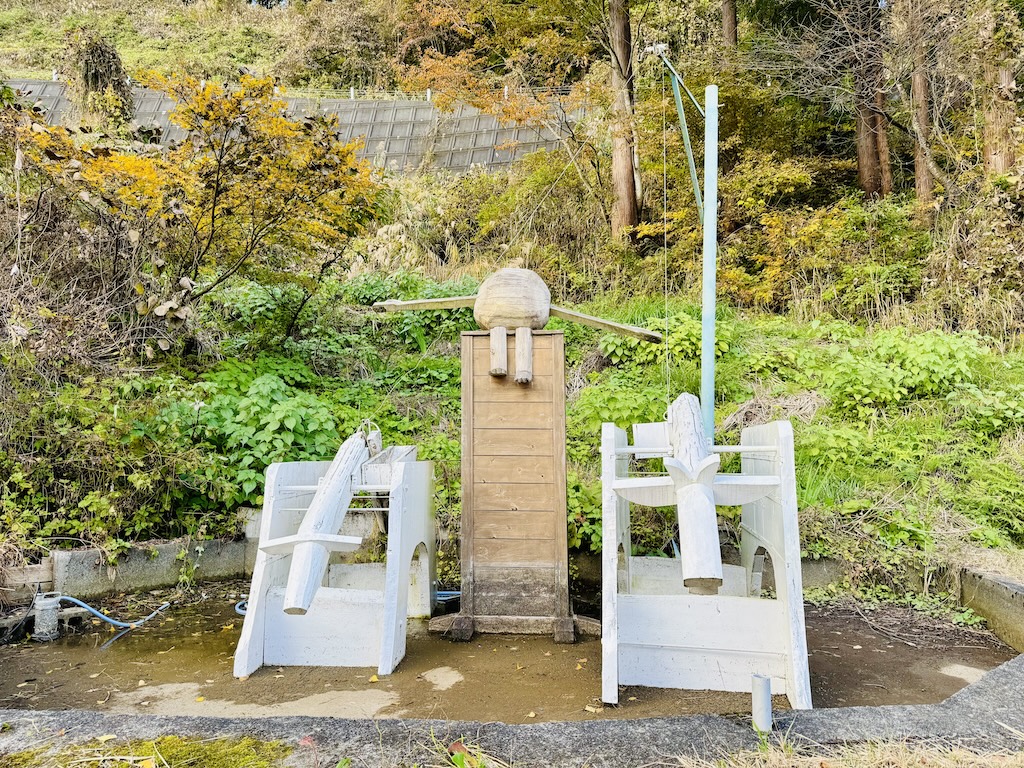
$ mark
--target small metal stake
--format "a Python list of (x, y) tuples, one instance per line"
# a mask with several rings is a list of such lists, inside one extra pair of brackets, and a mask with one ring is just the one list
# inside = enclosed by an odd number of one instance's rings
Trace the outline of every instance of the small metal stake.
[(771, 698), (771, 678), (764, 675), (752, 674), (752, 717), (754, 729), (761, 734), (771, 732), (773, 725), (773, 720)]

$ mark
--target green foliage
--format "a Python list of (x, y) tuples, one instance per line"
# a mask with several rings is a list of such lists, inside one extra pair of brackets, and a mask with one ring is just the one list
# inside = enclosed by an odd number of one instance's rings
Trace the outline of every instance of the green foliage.
[(584, 482), (575, 471), (568, 474), (567, 499), (568, 523), (568, 544), (571, 549), (588, 550), (596, 553), (602, 550), (602, 514), (600, 482)]
[[(656, 343), (618, 334), (606, 334), (600, 338), (599, 350), (614, 365), (639, 365), (664, 364), (666, 356), (675, 361), (695, 361), (700, 359), (702, 326), (699, 320), (685, 314), (672, 316), (667, 319), (661, 318), (648, 319), (643, 325), (647, 328), (667, 335), (667, 343)], [(716, 359), (729, 351), (734, 338), (734, 331), (728, 323), (718, 322), (716, 326), (715, 351)]]
[[(251, 379), (223, 373), (199, 388), (209, 399), (209, 403), (198, 401), (192, 405), (198, 412), (193, 439), (210, 446), (230, 467), (235, 468), (232, 485), (237, 489), (227, 503), (240, 504), (248, 500), (257, 501), (256, 489), (261, 489), (264, 469), (271, 463), (286, 460), (320, 460), (329, 458), (337, 448), (338, 442), (335, 420), (330, 407), (314, 394), (299, 390), (295, 385), (302, 382), (284, 364), (280, 370), (274, 365), (274, 373), (264, 373)], [(177, 420), (186, 403), (179, 403), (161, 415), (170, 420)]]
[(570, 418), (571, 424), (591, 432), (599, 432), (602, 423), (611, 422), (626, 429), (634, 423), (642, 423), (660, 420), (664, 414), (664, 392), (650, 387), (637, 386), (638, 382), (625, 378), (617, 378), (605, 383), (598, 383), (584, 389), (572, 407)]
[(892, 366), (874, 359), (856, 356), (850, 353), (844, 353), (836, 360), (835, 367), (822, 372), (822, 378), (830, 397), (838, 408), (862, 420), (875, 415), (878, 409), (888, 407), (900, 402), (907, 396), (907, 390), (902, 383), (903, 378), (900, 371)]
[(1012, 387), (1007, 390), (987, 391), (976, 386), (967, 384), (950, 393), (946, 398), (961, 417), (960, 424), (983, 435), (997, 437), (1010, 430), (1024, 426), (1024, 385)]
[[(843, 198), (832, 204), (814, 208), (802, 203), (788, 206), (760, 197), (740, 196), (736, 205), (736, 230), (722, 241), (721, 291), (744, 303), (778, 308), (794, 304), (809, 304), (816, 315), (826, 310), (850, 319), (877, 315), (893, 304), (913, 299), (920, 287), (924, 266), (931, 243), (929, 234), (915, 223), (914, 202), (894, 198), (865, 203), (859, 196)], [(747, 209), (761, 212), (749, 219), (740, 214)]]
[(908, 607), (923, 615), (942, 620), (950, 621), (959, 626), (983, 628), (986, 620), (971, 609), (960, 607), (956, 596), (946, 591), (932, 592), (921, 592), (896, 589), (886, 584), (852, 584), (847, 582), (843, 584), (833, 584), (826, 588), (804, 589), (804, 600), (817, 606), (849, 601), (851, 597), (858, 602), (863, 610), (870, 611), (883, 606), (897, 606)]
[(971, 379), (975, 366), (985, 352), (975, 336), (970, 334), (957, 335), (934, 331), (912, 334), (902, 329), (880, 332), (861, 342), (852, 343), (850, 351), (842, 352), (825, 370), (819, 372), (819, 378), (837, 408), (862, 420), (869, 419), (879, 411), (911, 399), (943, 396)]
[(905, 329), (876, 333), (871, 340), (871, 354), (876, 358), (901, 370), (901, 382), (910, 396), (925, 397), (935, 397), (945, 395), (953, 388), (971, 380), (973, 368), (985, 351), (974, 334), (951, 334), (935, 331), (912, 334)]

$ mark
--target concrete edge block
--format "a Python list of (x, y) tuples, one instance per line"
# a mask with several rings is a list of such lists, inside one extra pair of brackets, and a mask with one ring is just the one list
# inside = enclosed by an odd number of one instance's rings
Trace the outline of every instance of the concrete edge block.
[(1024, 652), (1024, 585), (1012, 581), (998, 575), (965, 568), (961, 574), (959, 600), (963, 606), (971, 609), (986, 619), (991, 629), (999, 638), (1019, 652)]

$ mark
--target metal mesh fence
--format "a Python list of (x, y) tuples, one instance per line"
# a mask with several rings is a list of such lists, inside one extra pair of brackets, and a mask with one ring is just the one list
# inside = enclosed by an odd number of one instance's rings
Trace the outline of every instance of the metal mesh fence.
[[(307, 93), (284, 98), (294, 116), (317, 113), (337, 115), (344, 139), (363, 141), (358, 155), (381, 167), (396, 171), (429, 167), (463, 173), (476, 166), (492, 168), (505, 166), (533, 151), (558, 148), (559, 138), (550, 128), (501, 123), (493, 116), (467, 105), (459, 105), (451, 113), (441, 113), (430, 101), (414, 101), (409, 99), (343, 98), (344, 92)], [(185, 132), (169, 120), (175, 106), (174, 100), (160, 92), (138, 87), (134, 91), (135, 106), (134, 123), (144, 128), (160, 128), (160, 143), (168, 144), (185, 139)], [(66, 96), (64, 83), (39, 80), (12, 80), (7, 83), (20, 91), (24, 103), (37, 104), (52, 124), (74, 119), (74, 108)]]

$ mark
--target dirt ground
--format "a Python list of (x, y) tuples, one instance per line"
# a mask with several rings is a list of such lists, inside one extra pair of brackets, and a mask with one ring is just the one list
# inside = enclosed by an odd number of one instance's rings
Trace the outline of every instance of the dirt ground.
[[(535, 636), (477, 636), (472, 642), (457, 644), (427, 633), (423, 625), (411, 626), (406, 657), (394, 674), (378, 679), (371, 668), (263, 668), (244, 681), (232, 678), (232, 655), (243, 620), (233, 609), (248, 585), (212, 585), (143, 627), (115, 640), (105, 624), (89, 623), (78, 632), (51, 643), (24, 642), (0, 647), (0, 707), (35, 709), (85, 708), (113, 712), (223, 716), (313, 715), (343, 717), (409, 717), (518, 723), (606, 718), (638, 718), (702, 713), (749, 714), (749, 695), (632, 687), (623, 690), (618, 707), (604, 707), (600, 701), (600, 641), (592, 638), (567, 647)], [(863, 613), (854, 606), (807, 607), (807, 626), (813, 699), (816, 707), (939, 702), (1016, 653), (985, 632), (967, 630), (899, 608)], [(151, 593), (135, 600), (109, 601), (102, 606), (117, 615), (135, 618), (168, 598), (165, 593)], [(786, 707), (785, 697), (776, 697), (776, 708)]]

